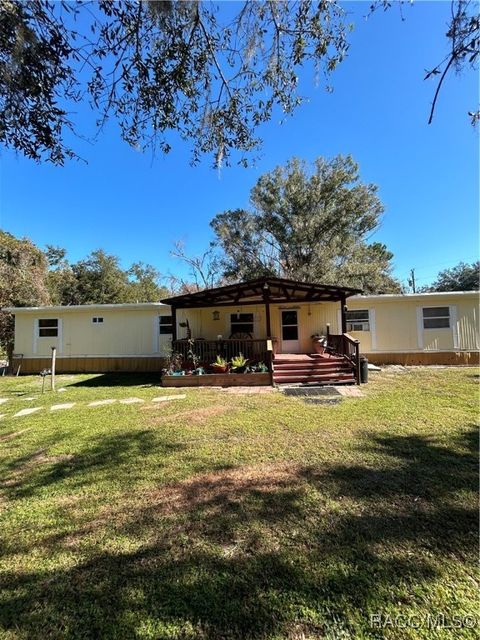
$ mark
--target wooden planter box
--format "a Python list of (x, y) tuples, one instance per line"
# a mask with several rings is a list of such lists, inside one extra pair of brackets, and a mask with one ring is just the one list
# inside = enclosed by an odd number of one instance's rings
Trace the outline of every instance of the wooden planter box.
[(264, 386), (272, 384), (271, 373), (267, 373), (223, 374), (213, 374), (182, 376), (176, 376), (162, 375), (162, 386), (167, 387), (189, 387), (212, 386), (221, 386), (225, 387), (234, 386)]

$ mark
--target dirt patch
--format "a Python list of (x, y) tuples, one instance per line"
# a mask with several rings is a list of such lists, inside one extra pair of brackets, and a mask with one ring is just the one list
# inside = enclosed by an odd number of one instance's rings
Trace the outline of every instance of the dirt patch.
[(205, 420), (224, 414), (232, 408), (224, 405), (213, 405), (213, 406), (183, 411), (168, 415), (155, 416), (152, 421), (154, 424), (167, 421), (174, 421), (185, 422), (196, 425), (203, 424)]
[(14, 432), (6, 434), (2, 436), (0, 436), (0, 442), (6, 442), (15, 438), (26, 432), (30, 431), (32, 429), (30, 428), (26, 429), (24, 429)]
[(247, 492), (266, 492), (275, 491), (283, 487), (291, 486), (293, 482), (298, 482), (296, 475), (297, 465), (277, 464), (273, 465), (251, 466), (199, 475), (182, 482), (168, 485), (164, 488), (151, 492), (148, 502), (156, 504), (162, 511), (167, 512), (179, 510), (190, 510), (203, 505), (226, 502), (239, 499)]
[[(91, 535), (97, 536), (99, 530), (105, 527), (138, 531), (139, 528), (147, 527), (152, 531), (152, 535), (158, 535), (158, 524), (166, 519), (172, 524), (179, 518), (181, 522), (173, 526), (179, 530), (194, 528), (198, 535), (203, 528), (214, 526), (215, 515), (219, 514), (222, 519), (232, 517), (243, 521), (242, 508), (255, 509), (255, 505), (245, 506), (249, 499), (255, 499), (272, 518), (285, 517), (286, 504), (282, 499), (282, 495), (300, 490), (305, 481), (299, 472), (298, 464), (282, 463), (242, 467), (198, 475), (187, 480), (168, 484), (159, 488), (139, 491), (122, 499), (122, 506), (119, 510), (115, 505), (105, 505), (99, 512), (96, 518), (67, 538), (65, 542), (68, 547), (76, 546)], [(218, 535), (223, 536), (223, 530), (219, 530)]]

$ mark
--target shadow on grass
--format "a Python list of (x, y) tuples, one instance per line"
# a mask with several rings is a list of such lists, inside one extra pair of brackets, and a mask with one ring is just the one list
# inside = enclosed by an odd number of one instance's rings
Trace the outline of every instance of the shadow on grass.
[[(185, 482), (166, 485), (112, 507), (107, 517), (75, 531), (75, 539), (56, 537), (53, 550), (78, 552), (78, 563), (74, 568), (12, 572), (3, 577), (4, 598), (0, 616), (1, 627), (27, 638), (192, 638), (225, 639), (379, 637), (368, 626), (369, 612), (385, 611), (391, 605), (422, 607), (429, 612), (439, 593), (429, 601), (428, 592), (431, 581), (444, 577), (455, 584), (453, 569), (475, 559), (477, 546), (477, 522), (476, 501), (471, 499), (477, 487), (477, 430), (472, 427), (463, 437), (444, 446), (431, 438), (395, 436), (373, 437), (367, 451), (370, 466), (301, 467), (284, 465), (242, 468), (197, 476)], [(120, 442), (120, 454), (116, 454), (114, 442), (85, 458), (83, 469), (98, 464), (113, 470), (126, 452), (140, 454), (143, 446), (149, 447), (148, 438), (139, 447)], [(134, 550), (115, 548), (116, 539), (134, 541), (141, 537), (144, 543)], [(448, 613), (449, 602), (445, 596), (444, 612)]]
[(30, 497), (42, 490), (65, 480), (69, 483), (70, 488), (92, 485), (106, 477), (110, 480), (124, 481), (127, 469), (133, 483), (135, 479), (135, 468), (131, 464), (132, 458), (138, 460), (138, 470), (142, 470), (142, 459), (154, 452), (166, 457), (182, 449), (183, 445), (170, 442), (161, 442), (151, 430), (138, 430), (90, 439), (88, 446), (83, 451), (70, 455), (49, 455), (47, 450), (60, 442), (60, 436), (50, 438), (43, 448), (0, 465), (4, 493), (11, 499)]
[(161, 371), (153, 373), (111, 373), (99, 374), (87, 379), (78, 381), (66, 386), (69, 387), (84, 387), (88, 388), (103, 387), (114, 387), (119, 386), (123, 387), (132, 386), (142, 386), (146, 387), (155, 386), (160, 386), (161, 380)]

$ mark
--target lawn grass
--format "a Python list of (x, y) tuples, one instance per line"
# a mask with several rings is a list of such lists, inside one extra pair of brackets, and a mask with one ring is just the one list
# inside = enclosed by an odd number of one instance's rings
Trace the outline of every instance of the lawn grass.
[[(365, 398), (348, 398), (338, 405), (309, 405), (280, 394), (236, 395), (212, 389), (186, 389), (187, 399), (155, 404), (151, 398), (185, 392), (157, 387), (157, 378), (145, 376), (58, 376), (63, 393), (39, 395), (41, 383), (37, 377), (0, 378), (0, 398), (10, 398), (0, 408), (0, 534), (0, 638), (10, 639), (250, 639), (477, 638), (479, 629), (377, 628), (370, 625), (370, 614), (433, 617), (443, 614), (448, 625), (458, 616), (476, 614), (478, 607), (477, 538), (477, 470), (478, 370), (473, 368), (412, 368), (403, 372), (385, 370), (364, 387)], [(89, 400), (142, 397), (144, 404), (87, 407)], [(28, 406), (45, 407), (35, 415), (13, 418), (13, 413)], [(50, 413), (48, 406), (75, 401), (72, 410)]]

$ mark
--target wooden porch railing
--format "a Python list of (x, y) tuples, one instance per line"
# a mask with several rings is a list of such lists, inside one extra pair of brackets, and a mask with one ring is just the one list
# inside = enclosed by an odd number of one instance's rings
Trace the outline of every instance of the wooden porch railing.
[(360, 341), (354, 338), (348, 333), (339, 334), (339, 335), (327, 333), (327, 347), (330, 352), (339, 355), (345, 356), (351, 363), (354, 369), (356, 383), (360, 385)]
[(271, 355), (272, 351), (269, 347), (269, 341), (266, 339), (233, 339), (211, 340), (196, 339), (190, 340), (185, 339), (181, 340), (172, 341), (172, 347), (173, 351), (180, 353), (185, 361), (187, 360), (189, 351), (193, 351), (198, 357), (204, 366), (213, 363), (218, 355), (223, 357), (228, 361), (242, 353), (247, 360), (254, 362), (263, 362), (271, 369)]

